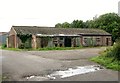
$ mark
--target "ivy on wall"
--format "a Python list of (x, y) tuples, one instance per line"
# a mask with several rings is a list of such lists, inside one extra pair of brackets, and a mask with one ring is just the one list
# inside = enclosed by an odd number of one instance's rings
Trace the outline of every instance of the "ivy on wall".
[(27, 48), (31, 48), (31, 41), (32, 35), (28, 34), (25, 35), (21, 34), (23, 35), (19, 34), (17, 36), (19, 37), (22, 43), (22, 44), (18, 47), (22, 49)]
[(27, 35), (22, 35), (18, 34), (17, 36), (21, 39), (22, 43), (24, 43), (28, 40), (27, 39), (32, 37), (32, 35), (26, 34)]
[(52, 41), (52, 37), (51, 37), (45, 36), (47, 37), (41, 37), (41, 47), (47, 47), (52, 46), (52, 42), (50, 41)]

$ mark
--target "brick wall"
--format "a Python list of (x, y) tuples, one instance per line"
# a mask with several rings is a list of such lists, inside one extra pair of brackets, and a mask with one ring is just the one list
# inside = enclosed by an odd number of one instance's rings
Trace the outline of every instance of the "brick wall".
[(112, 45), (112, 41), (111, 36), (83, 36), (83, 41), (82, 39), (83, 43), (82, 41), (84, 47), (85, 46), (90, 46), (86, 44), (88, 43), (85, 43), (89, 41), (87, 40), (92, 40), (89, 42), (91, 42), (96, 46), (111, 46)]
[(18, 37), (17, 36), (17, 35), (14, 29), (12, 27), (8, 35), (7, 42), (7, 47), (12, 48), (18, 48), (20, 46), (21, 42), (20, 38)]

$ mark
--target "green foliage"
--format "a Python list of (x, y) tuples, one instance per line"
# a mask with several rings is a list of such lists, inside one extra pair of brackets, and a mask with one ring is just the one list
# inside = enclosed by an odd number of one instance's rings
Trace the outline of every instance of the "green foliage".
[(18, 48), (22, 49), (26, 49), (31, 48), (31, 35), (27, 34), (26, 35), (22, 34), (24, 35), (18, 34), (17, 36), (20, 38), (22, 43)]
[(86, 48), (84, 47), (80, 46), (78, 47), (47, 47), (35, 49), (29, 48), (30, 49), (25, 49), (13, 48), (4, 48), (4, 50), (8, 50), (17, 51), (42, 51), (55, 50), (68, 50), (79, 49)]
[(62, 25), (63, 28), (70, 28), (70, 24), (68, 22), (64, 22)]
[(25, 43), (29, 37), (30, 39), (31, 37), (32, 36), (28, 34), (24, 35), (26, 34), (18, 34), (17, 36), (21, 39), (22, 43)]
[(99, 17), (92, 20), (88, 20), (85, 22), (84, 22), (81, 20), (75, 20), (71, 23), (69, 23), (65, 22), (61, 24), (61, 23), (56, 24), (55, 27), (60, 28), (97, 28), (102, 29), (110, 33), (111, 35), (112, 33), (112, 39), (114, 43), (116, 39), (120, 38), (120, 17), (115, 13), (107, 13), (105, 14), (104, 14), (100, 16)]
[(118, 40), (113, 46), (113, 48), (110, 48), (106, 51), (107, 55), (106, 53), (107, 57), (114, 57), (114, 59), (116, 59), (120, 61), (120, 40)]
[(112, 45), (114, 46), (107, 49), (99, 56), (92, 58), (91, 60), (101, 64), (102, 65), (103, 65), (107, 68), (114, 69), (115, 70), (119, 70), (120, 72), (120, 40), (119, 40), (115, 43), (117, 44)]
[(22, 49), (27, 49), (31, 48), (31, 46), (30, 42), (24, 42), (26, 43), (21, 43), (19, 47), (17, 48)]
[(120, 61), (114, 60), (113, 62), (113, 58), (110, 58), (109, 56), (109, 58), (104, 55), (100, 55), (102, 56), (98, 56), (91, 59), (91, 60), (100, 64), (104, 66), (108, 69), (111, 69), (120, 71)]
[(19, 45), (21, 46), (17, 47), (20, 49), (24, 49), (25, 47), (23, 43)]
[(87, 20), (84, 24), (84, 28), (95, 28), (95, 22), (92, 20)]
[(71, 23), (70, 27), (71, 25), (71, 28), (83, 28), (84, 26), (84, 24), (82, 20), (75, 20)]
[(56, 24), (55, 27), (58, 28), (82, 28), (86, 25), (85, 24), (82, 20), (75, 20), (71, 23), (65, 22), (61, 24), (61, 23)]
[(113, 13), (106, 13), (108, 14), (104, 14), (100, 16), (100, 17), (96, 19), (94, 24), (98, 24), (94, 27), (97, 28), (104, 29), (106, 31), (112, 34), (113, 40), (114, 41), (120, 37), (120, 18), (117, 14)]
[(55, 27), (60, 28), (62, 28), (62, 24), (61, 23), (57, 23), (55, 26)]
[(1, 48), (3, 49), (7, 47), (7, 45), (6, 44), (2, 44)]
[(106, 13), (108, 14), (104, 14), (93, 20), (87, 20), (85, 24), (86, 26), (86, 28), (97, 28), (105, 30), (105, 31), (110, 33), (111, 34), (112, 34), (113, 43), (116, 39), (120, 38), (120, 18), (117, 14), (113, 13)]
[(79, 49), (84, 48), (82, 46), (80, 47), (50, 47), (38, 48), (37, 50), (41, 51), (44, 50), (42, 51), (47, 50), (70, 50), (75, 49)]
[(22, 49), (16, 48), (4, 48), (4, 50), (8, 50), (17, 51), (22, 51)]
[(64, 23), (61, 24), (61, 23), (56, 24), (55, 27), (60, 28), (70, 28), (70, 24), (68, 22), (64, 22)]

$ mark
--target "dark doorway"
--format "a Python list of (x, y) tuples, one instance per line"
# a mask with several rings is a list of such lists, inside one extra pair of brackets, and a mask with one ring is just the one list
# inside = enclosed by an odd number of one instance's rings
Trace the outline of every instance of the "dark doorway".
[(44, 37), (46, 38), (42, 37), (44, 38), (41, 38), (41, 45), (42, 49), (43, 47), (47, 47), (48, 45), (48, 38)]
[(71, 38), (66, 37), (64, 43), (65, 47), (71, 47)]
[(106, 39), (106, 44), (108, 47), (109, 44), (109, 40), (111, 39), (107, 38)]

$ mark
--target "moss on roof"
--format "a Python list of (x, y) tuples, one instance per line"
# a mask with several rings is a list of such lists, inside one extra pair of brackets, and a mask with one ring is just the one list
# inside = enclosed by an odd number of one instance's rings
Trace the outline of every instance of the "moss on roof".
[(32, 26), (13, 26), (11, 27), (15, 29), (13, 30), (15, 30), (17, 34), (45, 34), (49, 35), (56, 34), (66, 34), (66, 35), (70, 34), (74, 34), (89, 35), (112, 35), (103, 30), (99, 29), (87, 29), (83, 28), (85, 29), (79, 28), (60, 28), (50, 27), (46, 27)]

